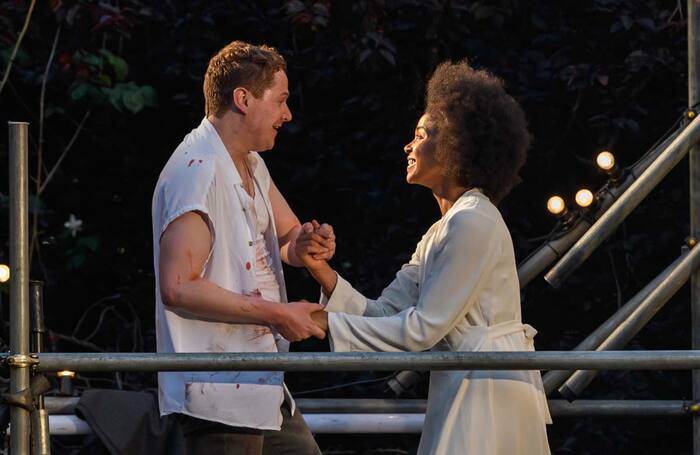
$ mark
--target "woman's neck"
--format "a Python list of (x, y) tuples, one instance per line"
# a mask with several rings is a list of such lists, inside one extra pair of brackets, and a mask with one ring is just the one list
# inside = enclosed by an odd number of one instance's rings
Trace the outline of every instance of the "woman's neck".
[(441, 215), (444, 216), (459, 198), (467, 191), (471, 189), (471, 187), (467, 187), (451, 182), (442, 182), (442, 183), (432, 188), (433, 194), (440, 208)]

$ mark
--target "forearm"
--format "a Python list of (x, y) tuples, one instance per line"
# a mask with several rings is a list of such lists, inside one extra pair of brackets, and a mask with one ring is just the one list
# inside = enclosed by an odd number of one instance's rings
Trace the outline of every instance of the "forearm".
[(222, 322), (237, 323), (248, 323), (270, 325), (276, 325), (280, 317), (281, 305), (275, 302), (267, 301), (257, 296), (249, 296), (235, 293), (227, 290), (205, 279), (196, 279), (174, 285), (165, 295), (164, 302), (171, 310), (184, 315)]
[(306, 268), (312, 276), (322, 288), (322, 292), (326, 297), (330, 298), (337, 284), (338, 278), (337, 274), (326, 261), (324, 261), (312, 268)]

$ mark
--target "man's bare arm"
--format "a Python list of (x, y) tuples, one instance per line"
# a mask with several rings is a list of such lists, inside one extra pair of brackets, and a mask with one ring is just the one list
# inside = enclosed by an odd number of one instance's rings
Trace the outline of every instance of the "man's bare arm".
[(238, 294), (222, 288), (212, 282), (201, 277), (212, 243), (211, 233), (203, 215), (195, 212), (188, 212), (177, 218), (167, 227), (160, 240), (159, 274), (161, 295), (165, 305), (182, 314), (223, 322), (264, 324), (273, 326), (278, 329), (283, 336), (291, 341), (303, 339), (313, 335), (322, 338), (325, 334), (311, 321), (310, 314), (319, 310), (318, 305), (304, 302), (295, 302), (283, 305), (265, 300), (257, 296), (249, 296)]

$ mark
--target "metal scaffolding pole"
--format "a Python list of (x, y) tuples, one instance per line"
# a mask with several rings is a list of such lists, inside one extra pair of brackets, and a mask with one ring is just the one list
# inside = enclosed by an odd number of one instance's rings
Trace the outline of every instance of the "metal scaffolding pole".
[[(10, 382), (10, 393), (18, 393), (28, 388), (30, 384), (29, 355), (29, 274), (28, 241), (28, 123), (20, 122), (8, 122), (9, 135), (10, 211), (10, 260), (11, 274), (10, 297), (10, 352), (14, 361), (9, 363), (11, 367)], [(18, 406), (11, 407), (11, 454), (16, 455), (30, 454), (30, 418), (29, 411)]]
[[(389, 371), (416, 368), (435, 370), (533, 370), (570, 369), (653, 370), (700, 369), (700, 350), (668, 350), (664, 351), (618, 351), (592, 352), (588, 351), (490, 352), (451, 352), (447, 351), (384, 353), (362, 352), (334, 353), (306, 352), (280, 353), (40, 353), (32, 358), (36, 370), (42, 372), (53, 372), (65, 369), (82, 372), (131, 371), (362, 371), (369, 369), (376, 371)], [(13, 355), (4, 360), (12, 365)]]
[(556, 260), (563, 256), (566, 252), (591, 226), (594, 221), (602, 216), (612, 205), (634, 182), (673, 141), (686, 127), (681, 127), (671, 134), (630, 169), (623, 181), (615, 184), (610, 184), (598, 196), (597, 208), (594, 213), (588, 213), (577, 220), (567, 231), (553, 239), (547, 241), (543, 244), (518, 265), (518, 277), (521, 289), (525, 286)]
[[(677, 264), (647, 296), (641, 300), (628, 317), (623, 320), (614, 330), (595, 350), (599, 351), (619, 349), (625, 346), (649, 321), (678, 290), (687, 282), (690, 275), (697, 269), (700, 262), (700, 249), (696, 246)], [(571, 401), (590, 383), (597, 374), (596, 370), (578, 370), (558, 390), (566, 398)]]
[(545, 276), (545, 280), (555, 287), (559, 287), (567, 277), (587, 259), (592, 253), (625, 219), (637, 206), (677, 164), (700, 139), (700, 120), (696, 116), (692, 121), (639, 177), (620, 198), (615, 201), (608, 211), (601, 216), (595, 223), (553, 267)]
[[(688, 0), (687, 4), (688, 8), (688, 105), (692, 111), (700, 101), (700, 15), (698, 9), (698, 0)], [(690, 234), (696, 241), (700, 238), (700, 146), (694, 146), (690, 151), (689, 161), (690, 215)], [(700, 272), (695, 272), (691, 277), (691, 288), (690, 293), (691, 311), (692, 349), (700, 349)], [(693, 451), (694, 455), (700, 455), (700, 418), (697, 414), (693, 416)], [(700, 371), (694, 370), (692, 374), (692, 397), (696, 402), (700, 397)]]
[[(578, 400), (572, 404), (564, 400), (548, 400), (550, 411), (554, 417), (679, 417), (688, 416), (694, 413), (691, 402), (679, 400)], [(315, 398), (296, 398), (296, 405), (306, 414), (414, 414), (426, 412), (427, 399), (420, 399)], [(79, 397), (46, 397), (46, 409), (52, 415), (72, 415), (80, 399)]]
[[(689, 253), (685, 252), (652, 280), (648, 284), (575, 347), (573, 351), (583, 351), (598, 350), (601, 345), (606, 343), (614, 333), (620, 334), (620, 328), (624, 325), (629, 326), (629, 321), (636, 315), (644, 304), (647, 308), (645, 315), (650, 309), (655, 313), (668, 299), (662, 301), (648, 298), (653, 293), (658, 294), (659, 286), (666, 282), (665, 287), (672, 286), (675, 281), (668, 279), (677, 269), (682, 272), (682, 277), (686, 282), (688, 277), (697, 267), (698, 257), (700, 253), (700, 248), (693, 248), (693, 255), (690, 264), (681, 265)], [(550, 394), (569, 378), (575, 372), (555, 370), (547, 372), (543, 377), (543, 383), (546, 394)], [(667, 291), (664, 295), (670, 296)]]

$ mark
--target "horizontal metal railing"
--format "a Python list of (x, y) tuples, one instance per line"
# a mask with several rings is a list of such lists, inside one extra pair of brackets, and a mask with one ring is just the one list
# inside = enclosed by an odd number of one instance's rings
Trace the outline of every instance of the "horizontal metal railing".
[[(503, 352), (427, 352), (373, 353), (363, 352), (341, 353), (308, 352), (298, 353), (49, 353), (31, 354), (30, 361), (36, 371), (53, 372), (65, 369), (84, 372), (114, 371), (330, 371), (374, 370), (379, 371), (408, 369), (445, 370), (583, 370), (609, 369), (613, 370), (678, 369), (700, 369), (700, 350), (668, 350), (664, 351), (573, 351)], [(3, 361), (11, 365), (17, 361), (17, 356), (6, 356)]]

